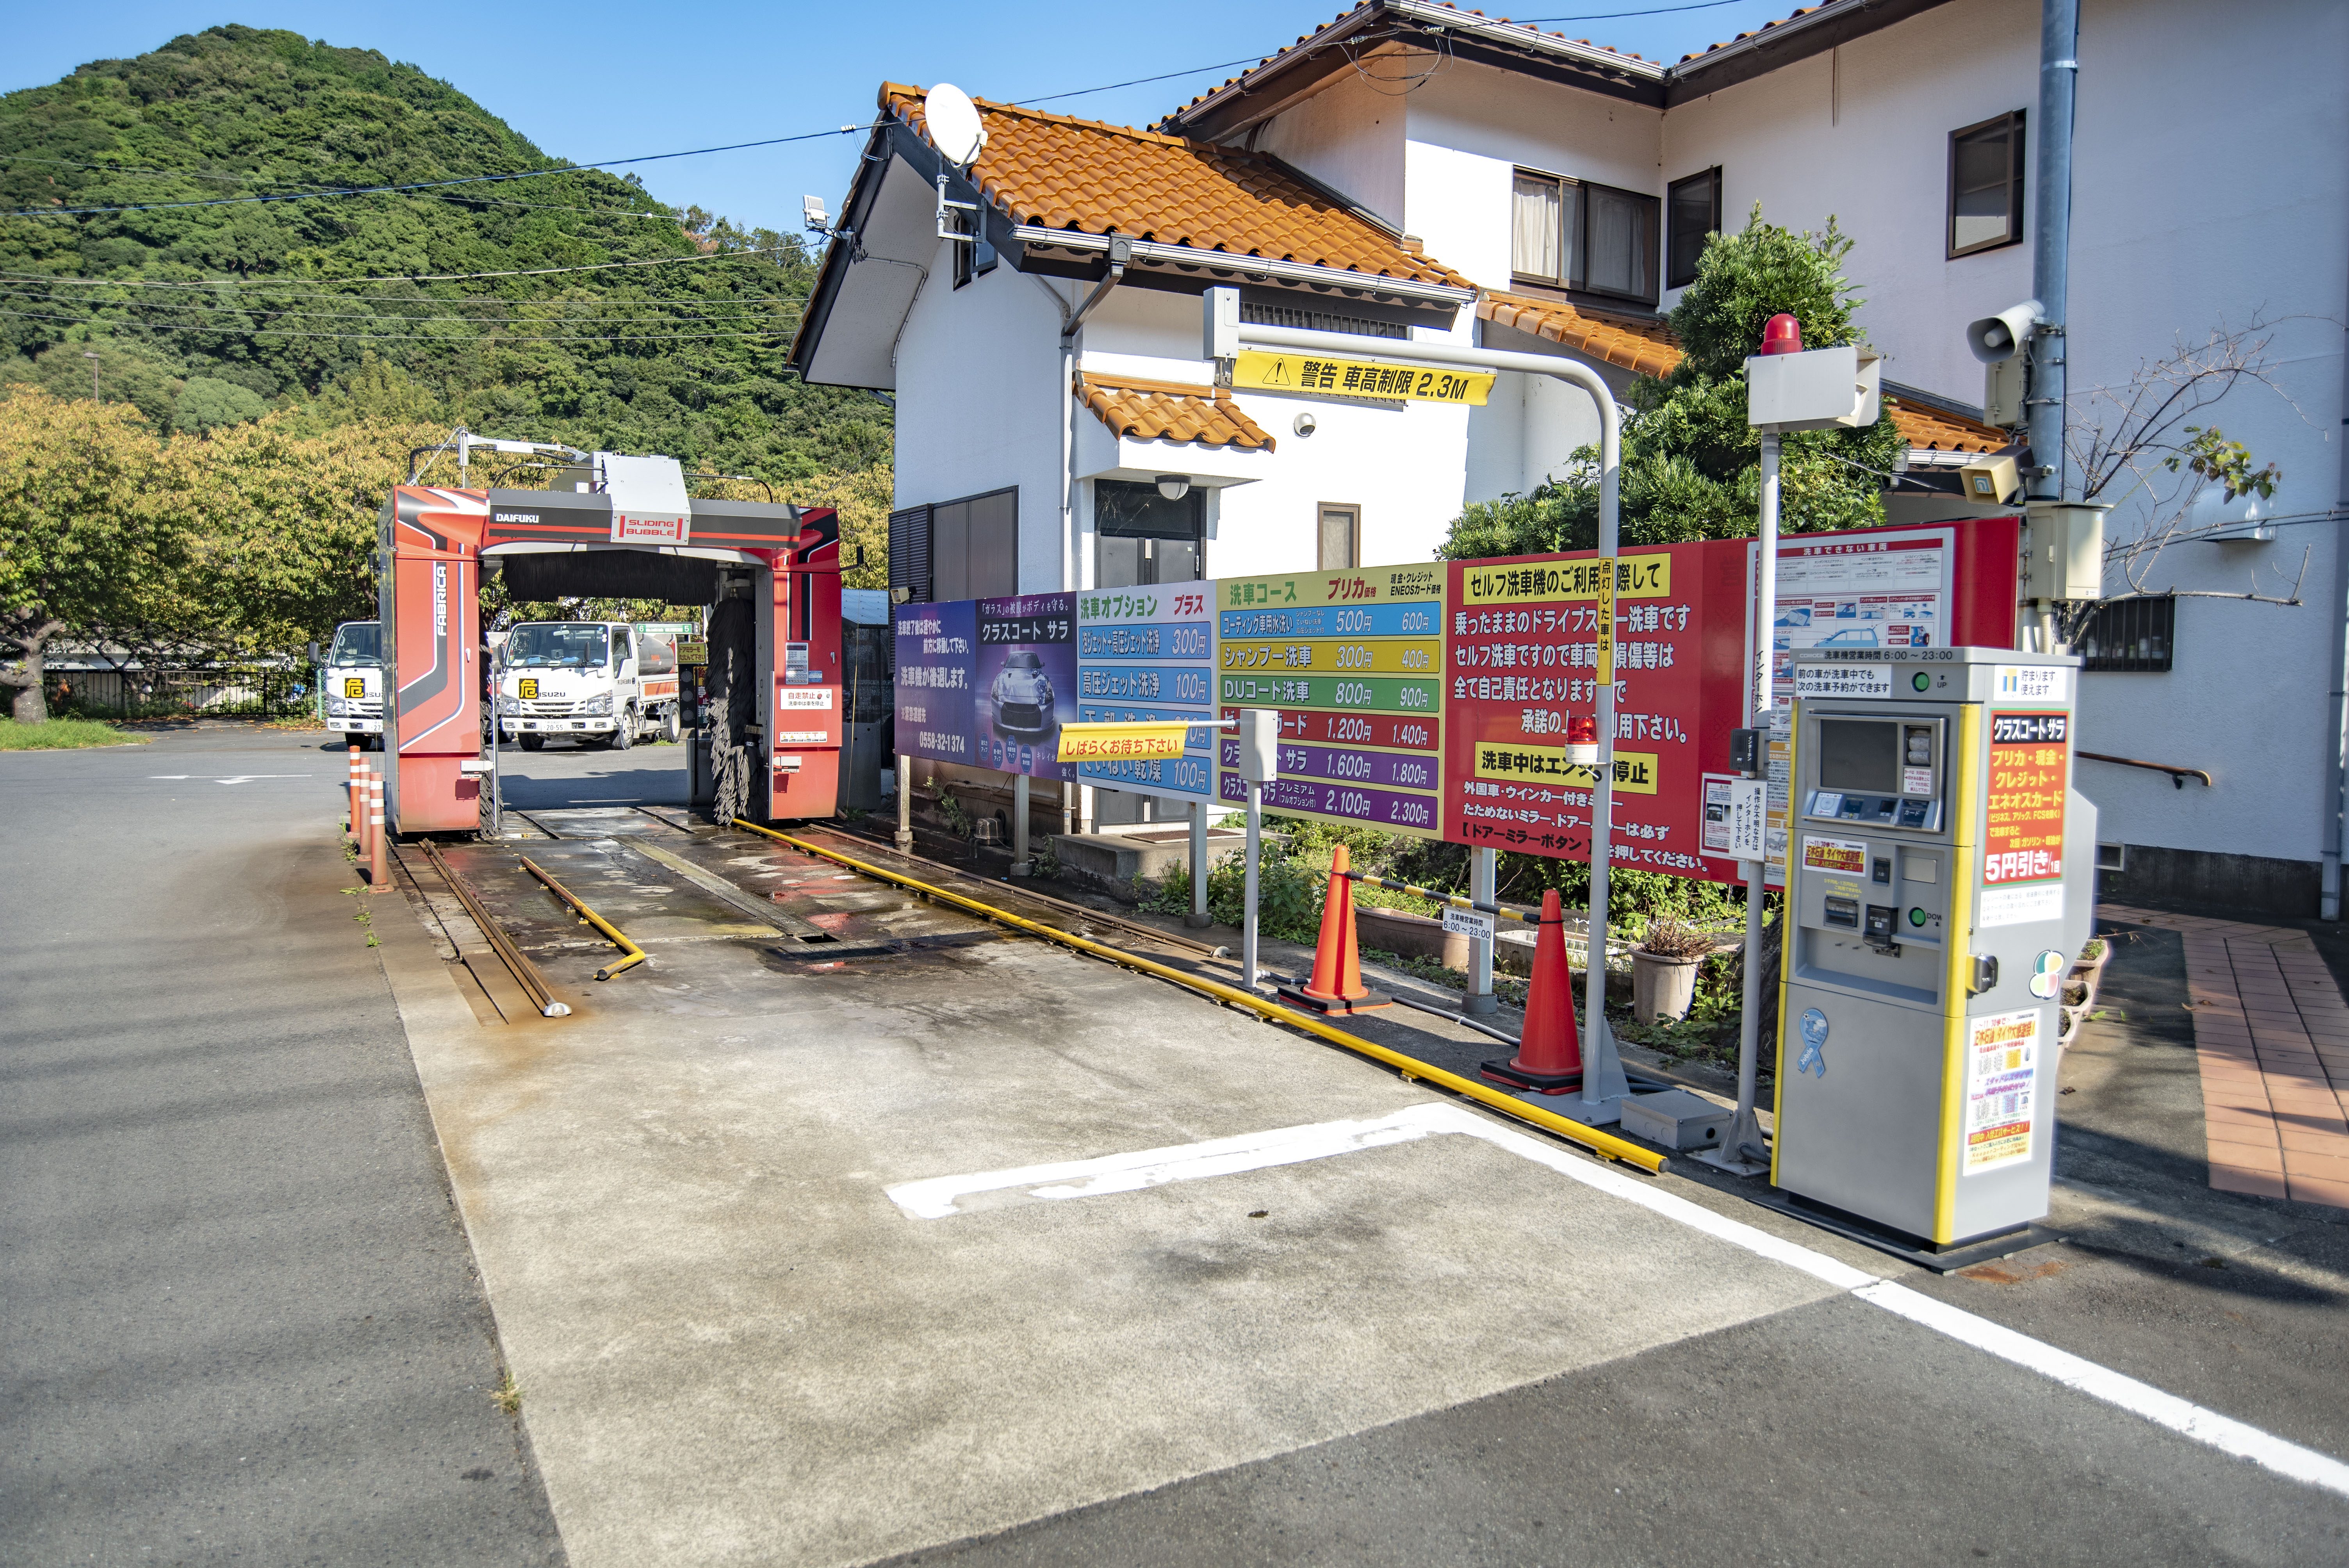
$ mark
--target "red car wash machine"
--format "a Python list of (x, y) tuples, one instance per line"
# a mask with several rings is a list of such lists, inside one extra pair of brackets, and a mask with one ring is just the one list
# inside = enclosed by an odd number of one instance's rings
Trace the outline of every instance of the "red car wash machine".
[(485, 573), (503, 572), (512, 602), (543, 602), (564, 597), (636, 598), (706, 605), (707, 665), (681, 670), (688, 708), (691, 802), (719, 820), (813, 819), (835, 814), (843, 732), (838, 516), (830, 509), (688, 498), (676, 460), (595, 454), (595, 489), (558, 491), (397, 487), (379, 517), (378, 596), (384, 638), (386, 822), (397, 833), (470, 831), (481, 825), (481, 777), (461, 765), (482, 757), (488, 683), (479, 611)]

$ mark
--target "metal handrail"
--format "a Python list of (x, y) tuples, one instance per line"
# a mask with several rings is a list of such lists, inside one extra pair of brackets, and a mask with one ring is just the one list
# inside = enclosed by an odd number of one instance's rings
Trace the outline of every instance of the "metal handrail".
[(2075, 753), (2083, 758), (2163, 772), (2168, 775), (2175, 789), (2182, 789), (2186, 778), (2198, 779), (2205, 787), (2214, 787), (2212, 776), (2205, 770), (2082, 750)]

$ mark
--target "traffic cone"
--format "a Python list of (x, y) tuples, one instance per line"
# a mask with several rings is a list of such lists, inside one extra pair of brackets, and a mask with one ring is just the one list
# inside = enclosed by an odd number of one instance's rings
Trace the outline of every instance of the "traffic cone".
[(1302, 987), (1281, 987), (1277, 993), (1282, 1000), (1325, 1015), (1359, 1012), (1392, 1006), (1392, 999), (1369, 990), (1361, 979), (1355, 914), (1349, 877), (1350, 855), (1342, 842), (1334, 847), (1333, 860), (1312, 975)]
[(1547, 1094), (1562, 1094), (1579, 1088), (1583, 1075), (1573, 1003), (1571, 975), (1563, 941), (1563, 916), (1557, 891), (1545, 891), (1519, 1053), (1506, 1062), (1490, 1061), (1481, 1064), (1483, 1076), (1509, 1087)]

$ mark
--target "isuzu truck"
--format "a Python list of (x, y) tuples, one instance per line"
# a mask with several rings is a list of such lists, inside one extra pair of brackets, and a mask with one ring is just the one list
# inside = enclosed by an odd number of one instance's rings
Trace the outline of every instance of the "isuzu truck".
[(543, 622), (514, 626), (501, 648), (496, 703), (499, 723), (507, 739), (518, 739), (524, 750), (538, 750), (553, 737), (626, 749), (641, 738), (679, 739), (681, 729), (678, 680), (674, 640), (624, 623)]
[(336, 628), (319, 675), (324, 722), (329, 730), (350, 735), (363, 749), (378, 749), (382, 744), (382, 668), (379, 622), (371, 621), (343, 623)]

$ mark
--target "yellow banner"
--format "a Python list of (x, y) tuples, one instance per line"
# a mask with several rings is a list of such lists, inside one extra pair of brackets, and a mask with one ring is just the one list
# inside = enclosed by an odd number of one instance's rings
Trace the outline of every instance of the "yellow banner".
[[(1600, 557), (1570, 560), (1516, 563), (1469, 562), (1464, 575), (1463, 605), (1472, 607), (1488, 604), (1594, 599), (1599, 589)], [(1615, 597), (1639, 599), (1671, 596), (1671, 556), (1661, 552), (1622, 555), (1616, 558)]]
[(1358, 643), (1319, 639), (1284, 642), (1223, 641), (1220, 645), (1221, 667), (1227, 670), (1310, 670), (1316, 673), (1433, 674), (1442, 666), (1442, 645), (1439, 640), (1412, 641), (1387, 639)]
[(1106, 722), (1061, 725), (1058, 760), (1063, 763), (1173, 759), (1182, 758), (1190, 726), (1181, 722)]
[(1492, 373), (1397, 366), (1297, 353), (1245, 350), (1237, 356), (1232, 381), (1234, 388), (1398, 400), (1417, 399), (1466, 406), (1484, 406), (1495, 377)]
[(1611, 685), (1614, 678), (1615, 603), (1617, 586), (1616, 560), (1602, 557), (1597, 562), (1594, 604), (1596, 614), (1595, 680), (1603, 686)]
[[(1543, 782), (1586, 789), (1596, 786), (1596, 769), (1567, 761), (1565, 747), (1507, 742), (1479, 742), (1475, 748), (1475, 772), (1477, 778), (1503, 781)], [(1617, 750), (1613, 758), (1616, 791), (1651, 795), (1658, 794), (1659, 754)]]

